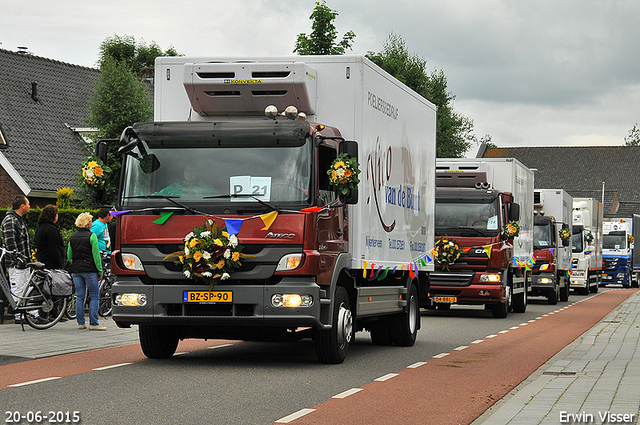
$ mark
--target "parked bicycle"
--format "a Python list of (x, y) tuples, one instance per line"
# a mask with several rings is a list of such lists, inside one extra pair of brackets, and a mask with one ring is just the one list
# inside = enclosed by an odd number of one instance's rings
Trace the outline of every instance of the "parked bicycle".
[[(45, 278), (47, 274), (44, 263), (30, 261), (17, 251), (10, 251), (0, 246), (0, 286), (9, 304), (15, 313), (20, 313), (22, 318), (22, 327), (24, 331), (24, 320), (33, 328), (39, 330), (51, 328), (61, 320), (67, 307), (67, 297), (51, 295), (44, 288)], [(22, 294), (15, 294), (11, 293), (11, 288), (3, 261), (6, 256), (16, 259), (31, 270), (28, 283)], [(15, 295), (18, 301), (14, 300)]]
[[(99, 282), (99, 303), (98, 312), (99, 316), (105, 318), (110, 315), (112, 311), (111, 296), (111, 289), (113, 280), (110, 274), (110, 253), (100, 252), (103, 266), (103, 273), (102, 278)], [(67, 317), (72, 320), (76, 319), (76, 299), (75, 286), (74, 288), (74, 292), (68, 299), (68, 303), (66, 313)], [(87, 291), (87, 296), (85, 300), (85, 307), (87, 308), (90, 301)]]

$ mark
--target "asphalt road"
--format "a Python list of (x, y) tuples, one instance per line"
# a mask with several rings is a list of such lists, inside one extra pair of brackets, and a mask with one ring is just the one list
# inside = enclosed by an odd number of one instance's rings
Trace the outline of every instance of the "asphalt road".
[[(261, 343), (195, 342), (178, 348), (185, 353), (166, 360), (147, 360), (137, 345), (55, 357), (3, 366), (4, 374), (25, 376), (25, 382), (57, 375), (62, 378), (18, 387), (8, 387), (0, 383), (0, 398), (6, 423), (10, 411), (26, 412), (78, 412), (84, 424), (271, 424), (303, 409), (320, 405), (349, 390), (361, 388), (442, 353), (448, 353), (491, 335), (495, 335), (527, 322), (537, 320), (543, 326), (549, 313), (586, 297), (572, 294), (568, 303), (551, 306), (542, 298), (531, 298), (526, 313), (510, 313), (506, 319), (494, 319), (489, 311), (453, 308), (448, 311), (423, 311), (422, 326), (415, 345), (409, 348), (373, 346), (367, 333), (358, 333), (345, 362), (339, 365), (324, 365), (317, 362), (311, 340), (285, 344)], [(564, 324), (556, 317), (547, 333), (550, 339)], [(387, 417), (379, 417), (380, 423), (403, 423), (393, 420), (395, 414), (392, 410)], [(439, 390), (430, 386), (428, 376), (422, 386), (430, 392)], [(386, 397), (383, 386), (374, 397)], [(350, 423), (349, 418), (338, 418), (336, 423)], [(46, 420), (40, 423), (57, 423)]]

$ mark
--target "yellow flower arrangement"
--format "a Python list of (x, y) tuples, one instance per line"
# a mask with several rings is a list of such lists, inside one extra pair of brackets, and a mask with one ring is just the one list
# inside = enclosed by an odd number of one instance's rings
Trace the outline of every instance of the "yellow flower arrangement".
[(79, 184), (93, 190), (98, 190), (103, 189), (106, 182), (105, 177), (111, 171), (109, 167), (106, 167), (100, 158), (94, 157), (89, 157), (83, 162), (79, 178), (78, 179)]
[(436, 241), (434, 248), (434, 259), (437, 264), (441, 265), (444, 269), (449, 270), (449, 267), (455, 263), (462, 255), (463, 251), (455, 241), (450, 239), (447, 237), (442, 237)]
[(519, 226), (517, 222), (513, 221), (509, 223), (504, 225), (503, 228), (503, 234), (506, 239), (512, 239), (518, 236), (519, 234)]
[(568, 240), (572, 237), (571, 232), (568, 228), (565, 228), (560, 230), (559, 235), (560, 237), (563, 241)]
[(339, 193), (345, 195), (353, 188), (356, 188), (360, 182), (358, 175), (360, 173), (359, 164), (356, 159), (349, 157), (346, 153), (342, 153), (332, 162), (330, 169), (326, 172), (329, 176), (329, 181), (331, 185), (335, 186)]
[(634, 237), (631, 235), (629, 235), (628, 238), (628, 243), (634, 243)]
[(163, 259), (178, 258), (174, 263), (182, 265), (184, 274), (188, 279), (208, 281), (211, 287), (220, 281), (229, 279), (232, 272), (241, 266), (241, 259), (254, 256), (241, 253), (243, 246), (238, 243), (237, 235), (231, 235), (226, 231), (226, 227), (219, 231), (216, 222), (205, 218), (206, 222), (203, 226), (197, 227), (184, 237), (184, 249), (168, 255)]

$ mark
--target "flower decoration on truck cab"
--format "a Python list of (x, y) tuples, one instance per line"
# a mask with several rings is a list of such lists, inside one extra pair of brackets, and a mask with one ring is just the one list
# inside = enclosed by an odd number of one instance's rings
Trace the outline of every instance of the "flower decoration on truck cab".
[(629, 235), (628, 238), (628, 243), (630, 244), (634, 243), (634, 237), (631, 235)]
[(83, 186), (91, 190), (99, 190), (103, 189), (106, 182), (105, 177), (111, 171), (109, 167), (105, 166), (102, 160), (97, 157), (88, 157), (82, 164), (80, 175), (78, 178), (78, 183)]
[(502, 226), (504, 227), (503, 228), (503, 235), (505, 239), (512, 239), (518, 236), (520, 231), (518, 223), (514, 221), (512, 221)]
[(571, 232), (568, 228), (564, 228), (560, 230), (559, 235), (560, 237), (563, 241), (570, 240), (571, 236)]
[(463, 251), (455, 241), (445, 236), (437, 239), (433, 249), (435, 263), (441, 265), (445, 269), (449, 271), (449, 267), (455, 263), (462, 255)]
[(215, 221), (207, 219), (205, 225), (196, 228), (184, 237), (184, 249), (165, 256), (165, 260), (177, 257), (176, 264), (182, 264), (183, 272), (186, 277), (193, 280), (203, 280), (209, 283), (210, 289), (220, 281), (229, 279), (232, 272), (241, 266), (241, 259), (254, 256), (241, 253), (243, 246), (239, 244), (237, 236), (229, 234), (226, 227), (218, 229)]
[(356, 158), (350, 157), (345, 153), (341, 153), (333, 162), (330, 168), (327, 172), (330, 184), (336, 188), (340, 194), (345, 195), (353, 188), (357, 188), (360, 181), (357, 175), (360, 173), (359, 164)]
[(592, 244), (594, 240), (594, 237), (592, 233), (591, 232), (587, 232), (585, 236), (585, 240), (587, 243), (588, 244)]

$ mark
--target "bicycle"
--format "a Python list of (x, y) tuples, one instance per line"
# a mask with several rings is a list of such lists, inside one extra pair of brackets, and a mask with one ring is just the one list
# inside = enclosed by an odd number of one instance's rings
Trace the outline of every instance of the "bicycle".
[[(103, 274), (102, 278), (99, 282), (99, 299), (98, 316), (105, 318), (110, 315), (112, 311), (111, 296), (111, 289), (113, 280), (110, 274), (110, 253), (102, 252), (100, 253), (103, 264)], [(72, 294), (68, 299), (68, 303), (66, 313), (67, 317), (72, 320), (76, 319), (76, 299), (75, 286)], [(87, 292), (87, 296), (85, 300), (85, 306), (88, 306), (90, 299)]]
[[(67, 297), (50, 295), (43, 288), (47, 272), (43, 263), (37, 262), (28, 262), (24, 256), (16, 251), (9, 251), (4, 247), (0, 247), (0, 286), (14, 312), (21, 314), (22, 329), (24, 332), (24, 321), (33, 328), (39, 330), (51, 328), (61, 320), (67, 307)], [(7, 276), (7, 271), (4, 265), (4, 256), (16, 259), (31, 270), (28, 282), (22, 294), (16, 295), (17, 303), (14, 297)], [(32, 311), (38, 311), (38, 316), (31, 314)]]

